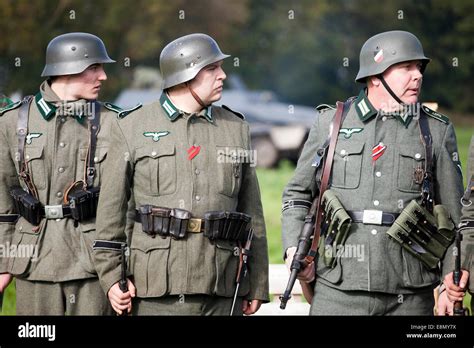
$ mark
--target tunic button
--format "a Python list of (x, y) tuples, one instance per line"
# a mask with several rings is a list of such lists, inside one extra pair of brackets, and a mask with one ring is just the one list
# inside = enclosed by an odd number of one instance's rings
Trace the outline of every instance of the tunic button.
[(372, 231), (371, 229), (371, 234), (374, 235), (378, 234), (377, 233), (377, 230), (373, 229)]
[(96, 163), (100, 160), (99, 159), (98, 157), (94, 157), (94, 163)]
[(63, 148), (65, 147), (65, 143), (64, 142), (60, 142), (59, 145), (62, 149)]
[(59, 167), (61, 168), (58, 168), (58, 171), (61, 173), (63, 173), (65, 169), (63, 167)]
[(62, 123), (66, 122), (66, 118), (65, 117), (61, 117), (63, 118), (60, 118), (60, 120)]
[(345, 151), (344, 149), (340, 151), (341, 156), (345, 156), (346, 154), (346, 149)]
[(382, 120), (384, 123), (387, 119), (387, 117), (385, 116), (384, 117), (383, 115)]
[(26, 160), (29, 160), (30, 158), (29, 154), (28, 156), (27, 154), (25, 157)]
[(382, 177), (380, 176), (382, 175), (380, 171), (378, 171), (374, 174), (378, 177)]
[(57, 192), (56, 195), (59, 199), (60, 198), (63, 196), (63, 193), (61, 192)]
[(200, 174), (200, 170), (199, 169), (195, 169), (195, 174), (198, 175)]
[(155, 152), (154, 150), (151, 154), (152, 156), (156, 156), (157, 154), (156, 150)]
[(201, 201), (199, 200), (201, 199), (199, 195), (196, 195), (195, 198), (197, 201)]
[(379, 206), (380, 202), (378, 200), (374, 200), (373, 204), (376, 206)]
[(190, 120), (191, 124), (195, 124), (196, 120), (193, 118)]
[(417, 153), (416, 152), (415, 157), (416, 159), (420, 159), (421, 158), (421, 154)]

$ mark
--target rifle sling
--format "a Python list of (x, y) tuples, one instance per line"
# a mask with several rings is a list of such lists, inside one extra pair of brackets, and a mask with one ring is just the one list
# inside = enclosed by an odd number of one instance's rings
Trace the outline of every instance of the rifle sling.
[(333, 120), (330, 133), (330, 139), (329, 148), (326, 155), (327, 156), (324, 162), (322, 178), (318, 196), (314, 201), (310, 211), (317, 209), (316, 215), (316, 219), (314, 227), (313, 242), (312, 240), (311, 248), (308, 254), (305, 258), (305, 262), (310, 263), (313, 261), (316, 255), (320, 237), (321, 231), (322, 210), (321, 207), (322, 198), (329, 185), (330, 176), (332, 168), (334, 156), (338, 135), (345, 116), (349, 109), (351, 102), (347, 101), (343, 103), (338, 101), (336, 113)]
[(434, 180), (433, 173), (433, 167), (432, 138), (429, 126), (427, 117), (424, 113), (420, 113), (419, 122), (420, 136), (425, 152), (425, 170), (423, 182), (422, 187), (422, 204), (426, 207), (428, 211), (432, 212), (433, 210), (434, 201), (433, 180)]
[(100, 104), (96, 101), (94, 101), (94, 114), (90, 121), (89, 126), (89, 135), (90, 135), (88, 152), (87, 157), (87, 163), (86, 176), (85, 180), (88, 188), (92, 188), (96, 170), (95, 167), (95, 161), (94, 161), (97, 142), (97, 136), (99, 131), (100, 123)]
[(19, 111), (18, 116), (17, 126), (18, 144), (18, 155), (17, 159), (19, 166), (19, 176), (25, 184), (30, 194), (37, 198), (38, 198), (36, 187), (32, 181), (29, 173), (27, 164), (25, 158), (25, 147), (26, 139), (28, 132), (28, 123), (29, 109), (33, 96), (29, 95), (23, 98)]

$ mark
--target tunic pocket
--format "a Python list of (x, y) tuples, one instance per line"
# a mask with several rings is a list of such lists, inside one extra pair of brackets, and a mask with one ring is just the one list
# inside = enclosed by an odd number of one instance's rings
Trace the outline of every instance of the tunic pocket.
[(423, 150), (414, 146), (400, 146), (398, 161), (398, 173), (396, 176), (398, 190), (402, 192), (415, 193), (421, 193), (421, 181), (425, 166), (425, 156)]
[(234, 147), (216, 146), (217, 170), (217, 176), (219, 191), (220, 193), (229, 197), (236, 197), (240, 191), (242, 171), (242, 154), (244, 153), (244, 149), (239, 147)]
[[(214, 292), (217, 296), (232, 297), (235, 291), (236, 285), (236, 279), (239, 266), (239, 249), (233, 242), (219, 240), (215, 242), (216, 250), (215, 260), (216, 270), (216, 280)], [(250, 284), (250, 270), (249, 269), (246, 277), (242, 279), (239, 289), (238, 296), (244, 296), (249, 292)]]
[(158, 237), (152, 238), (140, 230), (141, 225), (135, 223), (135, 227), (131, 243), (130, 268), (137, 291), (137, 297), (158, 297), (162, 296), (167, 292), (168, 280), (167, 271), (171, 239)]
[(349, 189), (355, 189), (359, 187), (360, 183), (362, 166), (364, 143), (344, 142), (336, 148), (334, 157), (331, 180), (332, 180), (331, 186), (336, 188)]
[(44, 223), (40, 225), (41, 227), (39, 231), (35, 232), (35, 227), (22, 217), (21, 216), (15, 227), (15, 231), (11, 245), (11, 252), (9, 260), (9, 273), (10, 273), (16, 276), (24, 276), (28, 273), (28, 269), (32, 262), (36, 262), (39, 255), (39, 247), (38, 242), (39, 236), (44, 225)]
[(177, 176), (176, 165), (175, 146), (172, 144), (161, 144), (154, 147), (146, 147), (138, 148), (135, 153), (135, 173), (134, 178), (136, 186), (143, 187), (149, 187), (148, 193), (152, 196), (167, 195), (175, 193), (177, 185), (176, 184)]
[(38, 190), (44, 190), (46, 186), (46, 171), (43, 154), (43, 147), (25, 147), (25, 159), (28, 165), (33, 182)]

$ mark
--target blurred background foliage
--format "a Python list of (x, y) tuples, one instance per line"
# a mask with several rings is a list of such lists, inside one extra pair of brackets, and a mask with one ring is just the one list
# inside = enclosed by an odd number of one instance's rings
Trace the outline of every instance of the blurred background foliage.
[(166, 43), (179, 36), (194, 32), (204, 32), (216, 38), (224, 52), (232, 53), (233, 61), (226, 62), (226, 71), (239, 74), (251, 88), (271, 89), (284, 101), (314, 106), (324, 102), (332, 102), (357, 93), (360, 87), (354, 81), (358, 66), (358, 56), (361, 45), (370, 36), (381, 31), (397, 29), (412, 31), (423, 43), (426, 55), (433, 59), (425, 75), (423, 100), (438, 102), (442, 108), (462, 113), (474, 111), (474, 101), (472, 97), (474, 53), (474, 2), (470, 0), (447, 1), (443, 0), (385, 0), (383, 4), (367, 0), (253, 0), (177, 0), (173, 1), (161, 0), (82, 0), (0, 0), (0, 30), (2, 37), (0, 44), (0, 90), (8, 95), (16, 91), (23, 93), (34, 93), (40, 83), (46, 45), (54, 37), (65, 32), (78, 31), (90, 32), (101, 37), (108, 48), (110, 56), (117, 60), (118, 64), (106, 66), (109, 78), (102, 93), (102, 99), (113, 100), (123, 88), (129, 87), (136, 66), (158, 67), (160, 51)]

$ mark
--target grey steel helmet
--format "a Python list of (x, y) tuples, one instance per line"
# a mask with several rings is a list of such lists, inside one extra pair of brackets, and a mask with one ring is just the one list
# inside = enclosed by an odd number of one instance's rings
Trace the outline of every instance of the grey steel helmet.
[(356, 79), (357, 82), (365, 82), (366, 77), (380, 75), (391, 66), (398, 63), (414, 60), (422, 60), (422, 74), (430, 60), (424, 54), (422, 45), (418, 38), (410, 32), (402, 31), (388, 31), (373, 36), (366, 41), (362, 47), (360, 52), (359, 69)]
[(160, 57), (160, 68), (164, 84), (163, 89), (166, 89), (184, 82), (192, 80), (199, 72), (203, 68), (208, 65), (224, 59), (231, 56), (222, 53), (216, 41), (211, 37), (205, 34), (196, 33), (181, 37), (171, 42), (162, 51)]
[(93, 64), (113, 63), (116, 62), (108, 56), (104, 43), (99, 37), (88, 33), (76, 32), (61, 35), (52, 39), (48, 45), (46, 52), (46, 64), (41, 76), (56, 76), (77, 74), (82, 72)]

